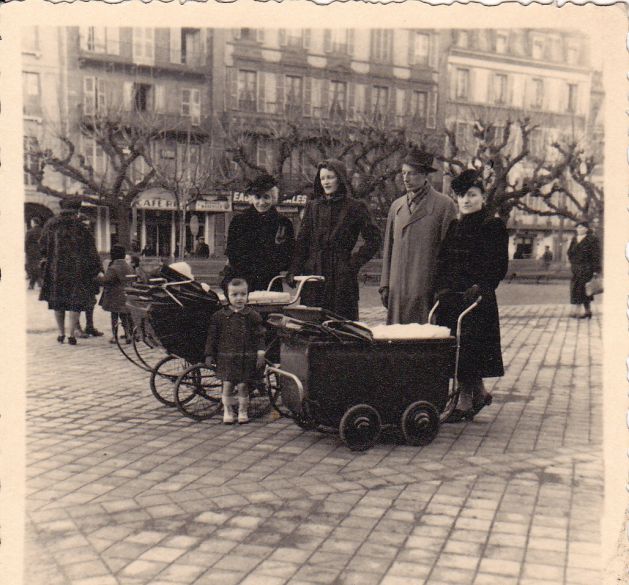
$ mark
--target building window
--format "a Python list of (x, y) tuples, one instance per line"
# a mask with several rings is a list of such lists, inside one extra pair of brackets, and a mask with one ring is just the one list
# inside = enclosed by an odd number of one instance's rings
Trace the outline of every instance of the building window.
[(39, 27), (35, 26), (29, 26), (27, 27), (23, 27), (22, 32), (22, 51), (29, 53), (35, 53), (40, 51)]
[(107, 107), (106, 94), (106, 85), (105, 80), (89, 76), (84, 78), (83, 83), (83, 113), (86, 115), (93, 115), (100, 112), (100, 113), (105, 112)]
[(345, 29), (327, 29), (324, 34), (324, 51), (327, 53), (333, 53), (339, 55), (351, 55), (353, 51), (353, 31)]
[(330, 81), (330, 117), (338, 119), (344, 119), (346, 114), (347, 104), (347, 83), (340, 81)]
[(543, 37), (534, 37), (532, 44), (532, 57), (535, 59), (543, 59), (544, 57), (545, 42)]
[(532, 108), (540, 109), (543, 105), (544, 93), (544, 85), (542, 79), (532, 79), (532, 89), (531, 100), (530, 104)]
[(286, 113), (290, 113), (297, 114), (301, 113), (303, 102), (303, 77), (290, 76), (286, 76), (285, 97), (285, 107)]
[(459, 30), (456, 34), (456, 45), (461, 48), (468, 48), (470, 43), (469, 32), (464, 30)]
[(181, 32), (181, 62), (190, 66), (201, 66), (201, 31), (198, 29), (183, 28)]
[(494, 103), (498, 105), (502, 105), (506, 104), (507, 100), (507, 86), (508, 80), (506, 74), (494, 74), (492, 81), (492, 87), (493, 93)]
[(371, 31), (371, 50), (372, 60), (377, 63), (390, 63), (392, 59), (393, 37), (393, 30), (376, 29)]
[(242, 70), (238, 70), (238, 108), (242, 111), (256, 111), (257, 81), (256, 71)]
[(578, 93), (578, 84), (568, 84), (568, 88), (567, 111), (570, 113), (576, 113), (577, 109)]
[(467, 69), (457, 69), (456, 72), (455, 89), (455, 93), (456, 99), (463, 100), (468, 100), (470, 93), (470, 71)]
[(257, 34), (255, 29), (249, 28), (241, 28), (239, 37), (241, 40), (250, 41), (256, 41), (257, 39)]
[(455, 127), (455, 138), (457, 147), (462, 150), (471, 149), (472, 139), (472, 124), (465, 122), (457, 121)]
[(144, 112), (152, 110), (152, 86), (148, 84), (134, 84), (133, 103), (133, 109), (137, 112)]
[(195, 182), (200, 173), (200, 145), (198, 144), (181, 142), (176, 144), (178, 175), (188, 183)]
[(508, 47), (508, 35), (505, 33), (497, 33), (496, 38), (496, 52), (499, 54), (506, 54)]
[(105, 173), (106, 165), (105, 154), (101, 145), (100, 145), (92, 138), (83, 138), (83, 153), (85, 158), (86, 164), (90, 167), (97, 173), (101, 175)]
[[(24, 162), (24, 167), (30, 169), (34, 172), (39, 171), (37, 158), (33, 153), (37, 151), (38, 147), (38, 142), (37, 138), (28, 136), (23, 136)], [(32, 187), (36, 186), (37, 182), (31, 174), (25, 170), (24, 173), (24, 185)]]
[(27, 72), (23, 72), (23, 113), (27, 115), (39, 115), (41, 112), (40, 89), (40, 78), (38, 73)]
[(201, 113), (200, 106), (200, 89), (189, 89), (183, 88), (181, 96), (181, 114), (182, 116), (190, 119), (192, 125), (199, 125)]
[(279, 33), (280, 41), (280, 45), (292, 49), (301, 49), (308, 48), (310, 31), (303, 29), (280, 29)]
[(411, 115), (414, 120), (422, 121), (426, 119), (427, 106), (428, 100), (428, 93), (424, 91), (414, 91), (411, 97)]
[(529, 151), (533, 157), (540, 158), (544, 158), (544, 143), (542, 130), (539, 128), (534, 128), (529, 135)]
[(133, 63), (150, 65), (154, 64), (154, 28), (145, 28), (133, 27)]
[(82, 50), (94, 53), (120, 54), (119, 32), (119, 28), (115, 27), (80, 27), (79, 36), (80, 34), (80, 46)]
[(373, 86), (372, 91), (372, 110), (374, 114), (378, 116), (385, 116), (388, 110), (389, 98), (389, 88), (386, 86)]
[(429, 64), (430, 54), (430, 35), (425, 33), (415, 32), (413, 36), (412, 59), (412, 64), (425, 66)]
[(570, 40), (567, 47), (566, 52), (566, 59), (568, 64), (573, 65), (578, 64), (579, 58), (579, 48), (576, 41)]

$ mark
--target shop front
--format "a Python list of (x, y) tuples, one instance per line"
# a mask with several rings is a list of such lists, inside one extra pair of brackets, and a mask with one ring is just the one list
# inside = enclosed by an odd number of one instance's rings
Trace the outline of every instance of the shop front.
[[(277, 211), (291, 220), (296, 231), (298, 230), (308, 198), (306, 194), (297, 194), (283, 198), (281, 196), (279, 201), (276, 205)], [(240, 192), (233, 192), (233, 212), (241, 212), (248, 208), (251, 203), (248, 195)]]
[(175, 256), (177, 237), (177, 223), (178, 208), (175, 196), (170, 192), (160, 188), (151, 188), (138, 195), (131, 205), (132, 217), (131, 233), (135, 235), (144, 256), (154, 256), (166, 258)]
[(203, 195), (197, 199), (190, 201), (187, 207), (186, 221), (186, 250), (194, 254), (199, 238), (203, 238), (208, 246), (210, 256), (223, 256), (226, 242), (226, 215), (232, 212), (232, 200), (230, 191), (218, 191)]

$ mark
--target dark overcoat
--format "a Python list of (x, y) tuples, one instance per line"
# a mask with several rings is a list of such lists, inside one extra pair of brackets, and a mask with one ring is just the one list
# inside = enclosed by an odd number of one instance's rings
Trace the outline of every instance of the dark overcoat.
[(255, 377), (256, 371), (257, 351), (265, 349), (265, 330), (262, 318), (258, 312), (248, 306), (238, 313), (229, 306), (216, 311), (211, 318), (205, 352), (216, 364), (216, 375), (222, 380), (235, 383), (247, 381)]
[(500, 218), (492, 217), (483, 209), (452, 222), (447, 232), (437, 259), (437, 266), (435, 278), (435, 291), (439, 292), (440, 306), (437, 316), (438, 324), (449, 326), (455, 333), (457, 316), (466, 308), (462, 294), (475, 284), (479, 286), (482, 300), (478, 307), (464, 318), (462, 329), (462, 345), (459, 366), (459, 378), (464, 379), (471, 377), (495, 377), (504, 375), (500, 338), (499, 315), (495, 291), (508, 270), (508, 234), (504, 223)]
[[(335, 195), (329, 198), (321, 197), (308, 202), (296, 241), (295, 251), (291, 271), (295, 274), (321, 275), (325, 277), (323, 288), (321, 306), (342, 317), (353, 320), (358, 319), (358, 271), (379, 249), (381, 241), (380, 232), (364, 202), (346, 195)], [(363, 242), (359, 249), (354, 251), (359, 235), (362, 237)]]
[(124, 288), (128, 282), (127, 275), (135, 275), (133, 268), (123, 259), (116, 259), (109, 264), (104, 276), (99, 280), (103, 285), (103, 293), (99, 303), (103, 309), (110, 312), (123, 313), (130, 312), (126, 306), (126, 296)]
[[(245, 278), (249, 285), (249, 291), (265, 290), (273, 277), (288, 269), (292, 257), (295, 239), (293, 226), (289, 219), (280, 215), (273, 206), (265, 213), (259, 213), (253, 205), (241, 214), (234, 217), (230, 224), (227, 241), (226, 254), (229, 260), (230, 272), (228, 276)], [(279, 283), (274, 288), (281, 291), (283, 286)]]
[(25, 237), (25, 265), (27, 274), (31, 277), (37, 278), (39, 276), (40, 270), (41, 255), (39, 242), (42, 232), (42, 226), (37, 225), (27, 230)]
[(40, 240), (41, 255), (46, 259), (42, 277), (43, 282), (39, 298), (48, 302), (49, 308), (55, 310), (84, 311), (93, 306), (95, 302), (95, 278), (103, 269), (92, 234), (75, 215), (62, 212), (59, 216), (52, 217), (44, 226)]
[(571, 264), (572, 274), (570, 293), (570, 300), (571, 304), (581, 304), (592, 301), (593, 297), (586, 295), (585, 284), (591, 280), (594, 274), (601, 272), (601, 262), (600, 245), (598, 239), (592, 234), (587, 234), (579, 243), (575, 236), (571, 241), (568, 251), (568, 257)]

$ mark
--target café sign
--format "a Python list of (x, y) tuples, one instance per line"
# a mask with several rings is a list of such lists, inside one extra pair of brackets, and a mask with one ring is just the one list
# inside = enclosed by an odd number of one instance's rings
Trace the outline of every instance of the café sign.
[(157, 188), (153, 188), (145, 191), (136, 197), (133, 206), (139, 209), (171, 211), (177, 209), (176, 199), (172, 193), (163, 189)]

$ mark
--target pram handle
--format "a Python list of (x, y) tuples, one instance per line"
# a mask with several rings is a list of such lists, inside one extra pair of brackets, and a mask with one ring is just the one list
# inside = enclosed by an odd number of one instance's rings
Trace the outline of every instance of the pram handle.
[(279, 376), (284, 376), (289, 378), (295, 383), (299, 393), (300, 398), (300, 402), (303, 403), (305, 396), (303, 385), (300, 379), (295, 375), (291, 373), (274, 366), (267, 365), (266, 372), (266, 376), (268, 377), (270, 373), (274, 373)]
[[(457, 319), (456, 334), (456, 342), (455, 365), (454, 370), (452, 391), (449, 395), (448, 401), (444, 410), (440, 416), (440, 422), (444, 422), (450, 415), (456, 406), (459, 392), (458, 389), (458, 372), (460, 356), (462, 323), (465, 317), (477, 307), (483, 299), (480, 294), (471, 305), (461, 312)], [(440, 303), (437, 299), (429, 314), (428, 322), (430, 323)]]
[[(293, 277), (298, 284), (295, 294), (292, 300), (286, 306), (294, 304), (300, 299), (302, 290), (305, 283), (310, 282), (321, 282), (325, 281), (325, 277), (318, 275), (301, 275)], [(272, 278), (267, 287), (267, 292), (272, 292), (272, 288), (274, 283), (279, 280), (282, 280), (286, 278), (286, 274), (281, 274)]]

